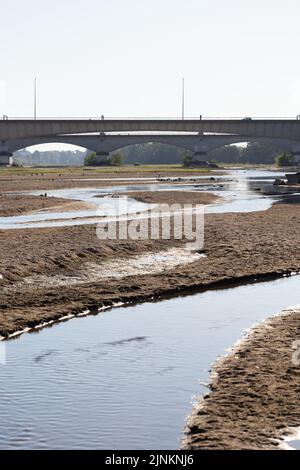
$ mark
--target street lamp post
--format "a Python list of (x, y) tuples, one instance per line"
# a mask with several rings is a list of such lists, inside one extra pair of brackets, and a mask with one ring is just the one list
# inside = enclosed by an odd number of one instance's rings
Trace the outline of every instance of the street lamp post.
[(34, 78), (34, 120), (38, 119), (37, 118), (37, 78)]
[(185, 80), (183, 77), (182, 82), (182, 120), (184, 120), (185, 110)]

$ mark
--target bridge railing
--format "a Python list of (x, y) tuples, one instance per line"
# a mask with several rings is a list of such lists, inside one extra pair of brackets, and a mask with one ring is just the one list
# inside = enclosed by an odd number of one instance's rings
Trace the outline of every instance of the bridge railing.
[[(17, 116), (2, 115), (3, 120), (54, 120), (109, 120), (116, 121), (133, 120), (131, 121), (141, 120), (150, 121), (155, 120), (155, 121), (159, 120), (163, 121), (167, 120), (182, 121), (182, 117), (176, 116), (135, 116), (137, 117), (129, 116), (123, 116), (119, 117), (113, 116), (75, 116), (40, 116), (35, 119), (31, 116), (25, 116), (21, 117)], [(300, 115), (294, 116), (283, 116), (279, 117), (269, 116), (222, 116), (224, 117), (216, 116), (211, 116), (199, 115), (197, 116), (187, 116), (183, 119), (186, 121), (193, 120), (211, 120), (213, 121), (218, 120), (222, 121), (227, 120), (273, 120), (300, 120)]]

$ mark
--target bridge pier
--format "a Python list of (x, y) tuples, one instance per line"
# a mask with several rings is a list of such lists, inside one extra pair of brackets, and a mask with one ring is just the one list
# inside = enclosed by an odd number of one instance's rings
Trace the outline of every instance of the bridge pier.
[(294, 164), (299, 165), (300, 165), (300, 149), (299, 151), (293, 152), (293, 160)]
[(99, 151), (95, 153), (97, 154), (96, 155), (95, 160), (96, 165), (100, 165), (99, 166), (108, 164), (109, 153), (104, 151)]
[(0, 166), (4, 166), (11, 165), (12, 163), (12, 154), (8, 146), (6, 141), (0, 141)]
[(0, 166), (7, 166), (12, 164), (12, 153), (0, 152)]
[(205, 167), (209, 165), (209, 164), (207, 160), (207, 152), (205, 151), (198, 151), (194, 152), (193, 158), (191, 162), (191, 166), (201, 166)]

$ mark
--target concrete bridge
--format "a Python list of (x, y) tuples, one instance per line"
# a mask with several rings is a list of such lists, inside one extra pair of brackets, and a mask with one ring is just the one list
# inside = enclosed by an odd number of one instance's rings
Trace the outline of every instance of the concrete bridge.
[(95, 151), (100, 159), (111, 152), (129, 145), (151, 142), (158, 142), (177, 146), (192, 151), (196, 160), (206, 162), (206, 153), (215, 148), (240, 142), (263, 141), (272, 143), (293, 153), (295, 162), (300, 163), (300, 120), (284, 119), (279, 120), (273, 119), (264, 120), (260, 119), (216, 119), (212, 120), (196, 119), (177, 120), (167, 119), (156, 120), (136, 119), (102, 119), (98, 120), (90, 119), (59, 119), (25, 120), (17, 119), (0, 121), (0, 164), (9, 164), (11, 157), (14, 152), (23, 148), (45, 143), (64, 143), (77, 145)]

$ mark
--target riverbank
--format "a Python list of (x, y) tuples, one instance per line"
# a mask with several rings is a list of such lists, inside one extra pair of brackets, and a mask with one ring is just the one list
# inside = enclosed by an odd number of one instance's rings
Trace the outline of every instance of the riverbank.
[(300, 384), (299, 349), (300, 315), (300, 307), (296, 307), (285, 310), (279, 314), (253, 327), (243, 339), (236, 344), (228, 355), (219, 359), (213, 366), (209, 393), (199, 400), (192, 414), (189, 418), (183, 448), (191, 450), (271, 450), (278, 449), (283, 443), (283, 437), (290, 433), (290, 428), (300, 427), (300, 412), (298, 403)]
[[(215, 214), (208, 214), (205, 218), (205, 243), (204, 250), (206, 257), (175, 268), (166, 266), (163, 273), (139, 274), (131, 275), (121, 278), (110, 278), (108, 270), (106, 280), (95, 281), (91, 278), (84, 284), (69, 284), (59, 288), (51, 286), (51, 277), (56, 276), (66, 276), (70, 279), (91, 262), (96, 269), (98, 264), (104, 271), (106, 262), (113, 259), (124, 268), (134, 256), (160, 252), (175, 248), (182, 249), (185, 245), (185, 240), (147, 240), (143, 241), (127, 240), (111, 240), (105, 241), (97, 239), (95, 226), (80, 226), (43, 229), (29, 229), (0, 231), (0, 273), (2, 277), (0, 281), (0, 335), (5, 336), (29, 326), (35, 325), (89, 309), (94, 312), (101, 306), (122, 302), (138, 302), (171, 294), (232, 284), (262, 277), (281, 274), (300, 270), (300, 254), (298, 247), (300, 220), (300, 205), (277, 205), (264, 212)], [(43, 285), (27, 282), (30, 277), (43, 275)], [(49, 278), (49, 283), (45, 282), (45, 276)]]

